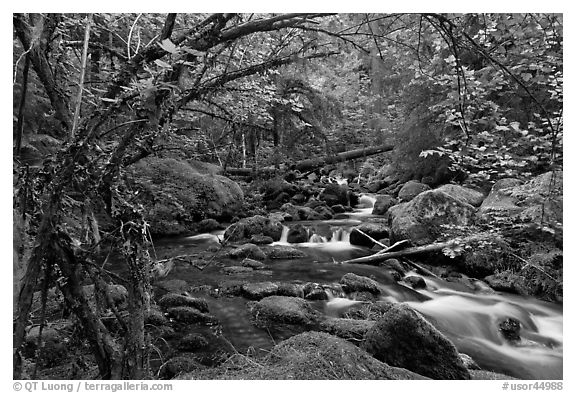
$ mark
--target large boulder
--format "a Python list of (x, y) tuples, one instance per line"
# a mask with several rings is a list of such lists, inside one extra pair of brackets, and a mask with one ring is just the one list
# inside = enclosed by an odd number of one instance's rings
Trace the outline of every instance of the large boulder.
[(263, 260), (266, 258), (266, 254), (256, 245), (251, 243), (247, 243), (240, 246), (228, 252), (227, 256), (231, 258), (251, 258), (259, 260)]
[(346, 293), (357, 292), (367, 292), (371, 293), (375, 295), (379, 295), (386, 292), (382, 290), (382, 285), (376, 281), (368, 277), (362, 276), (357, 275), (353, 273), (347, 273), (341, 278), (340, 283), (343, 289)]
[(421, 193), (409, 202), (396, 205), (389, 209), (390, 239), (392, 243), (399, 240), (408, 239), (415, 245), (422, 245), (431, 243), (439, 237), (443, 230), (442, 225), (466, 226), (473, 224), (475, 211), (474, 207), (439, 190), (431, 190)]
[(358, 231), (359, 230), (376, 240), (380, 240), (389, 237), (389, 229), (385, 224), (381, 223), (362, 223), (355, 228), (354, 227), (350, 233), (350, 243), (353, 245), (363, 246), (368, 247), (372, 247), (375, 243), (366, 236)]
[(377, 359), (392, 366), (404, 368), (433, 379), (470, 379), (470, 375), (463, 363), (455, 346), (433, 326), (407, 305), (399, 304), (391, 307), (366, 334), (365, 341), (360, 346)]
[(279, 288), (278, 284), (271, 282), (258, 282), (256, 283), (247, 283), (241, 286), (243, 296), (249, 299), (255, 300), (259, 300), (269, 296), (277, 295)]
[(280, 208), (281, 212), (288, 214), (294, 220), (320, 220), (325, 219), (325, 214), (315, 211), (312, 207), (308, 206), (296, 206), (291, 203), (284, 203)]
[(403, 202), (407, 202), (411, 200), (423, 192), (430, 190), (431, 188), (426, 184), (421, 183), (417, 181), (412, 180), (405, 183), (402, 187), (398, 193), (399, 200)]
[(289, 338), (276, 345), (269, 354), (256, 362), (243, 356), (230, 359), (219, 367), (184, 374), (178, 379), (191, 379), (268, 380), (405, 380), (428, 379), (422, 376), (407, 370), (390, 366), (377, 360), (356, 346), (345, 340), (326, 333), (318, 332), (305, 332)]
[(563, 221), (563, 171), (548, 172), (538, 176), (525, 183), (515, 179), (503, 179), (496, 182), (488, 195), (479, 208), (479, 214), (482, 219), (490, 220), (495, 216), (503, 216), (524, 222), (542, 222), (547, 226), (554, 228), (560, 227)]
[(242, 210), (244, 197), (241, 188), (235, 182), (224, 176), (199, 171), (202, 167), (195, 167), (184, 161), (168, 158), (149, 157), (139, 161), (133, 166), (129, 174), (136, 187), (143, 191), (139, 193), (140, 201), (145, 209), (145, 216), (150, 225), (152, 234), (167, 235), (172, 235), (184, 233), (190, 230), (195, 222), (206, 218), (223, 219), (229, 219)]
[(482, 192), (458, 185), (452, 184), (446, 184), (436, 189), (442, 191), (451, 196), (475, 207), (479, 207), (485, 199), (485, 196)]
[(287, 235), (287, 241), (290, 243), (303, 243), (308, 241), (308, 232), (306, 228), (302, 225), (301, 224), (297, 224), (289, 228)]
[(362, 341), (366, 333), (374, 326), (375, 322), (370, 320), (365, 320), (342, 318), (329, 318), (320, 323), (320, 330), (350, 341), (354, 343), (357, 343)]
[(378, 195), (374, 204), (372, 215), (382, 215), (386, 214), (389, 208), (397, 204), (399, 202), (395, 198), (390, 195)]
[(304, 258), (308, 255), (304, 251), (290, 246), (277, 245), (269, 248), (266, 251), (267, 257), (271, 259), (297, 259)]
[(339, 204), (346, 206), (350, 205), (350, 195), (351, 193), (347, 186), (340, 185), (336, 184), (327, 184), (324, 190), (320, 193), (319, 197), (320, 201), (324, 201), (328, 206), (331, 206)]
[(231, 241), (238, 241), (247, 239), (251, 239), (252, 236), (257, 235), (269, 236), (276, 241), (280, 240), (283, 228), (283, 226), (279, 221), (259, 215), (254, 216), (242, 219), (228, 227), (224, 234), (224, 239)]

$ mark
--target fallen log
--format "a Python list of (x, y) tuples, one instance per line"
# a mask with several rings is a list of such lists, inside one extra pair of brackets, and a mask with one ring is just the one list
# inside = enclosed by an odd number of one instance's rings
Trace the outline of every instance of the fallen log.
[(394, 150), (394, 146), (389, 144), (376, 146), (351, 150), (328, 156), (318, 158), (301, 160), (293, 164), (284, 166), (284, 168), (277, 168), (272, 166), (259, 168), (226, 168), (224, 175), (225, 174), (236, 176), (250, 176), (260, 174), (273, 174), (277, 172), (284, 172), (287, 170), (297, 170), (301, 172), (312, 170), (322, 166), (365, 157)]
[(374, 155), (393, 150), (395, 146), (387, 144), (383, 145), (352, 150), (340, 153), (330, 156), (312, 159), (308, 159), (296, 162), (292, 168), (301, 171), (312, 169), (326, 165), (342, 162), (354, 159), (363, 158), (370, 155)]
[(369, 256), (357, 258), (349, 260), (344, 261), (341, 263), (365, 264), (376, 265), (380, 262), (384, 261), (388, 259), (401, 257), (411, 255), (439, 251), (454, 244), (454, 241), (449, 241), (451, 242), (437, 243), (416, 247), (412, 247), (397, 251), (385, 252), (380, 252)]

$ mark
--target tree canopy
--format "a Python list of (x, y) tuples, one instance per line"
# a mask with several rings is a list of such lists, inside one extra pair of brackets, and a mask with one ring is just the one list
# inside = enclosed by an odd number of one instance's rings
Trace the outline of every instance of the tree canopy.
[[(42, 274), (59, 278), (59, 286), (89, 333), (103, 378), (141, 378), (146, 374), (143, 316), (149, 305), (149, 231), (139, 209), (137, 192), (122, 178), (127, 168), (147, 156), (194, 158), (226, 167), (278, 166), (287, 162), (385, 143), (395, 145), (395, 165), (404, 172), (423, 176), (427, 158), (433, 156), (469, 173), (469, 181), (479, 186), (503, 177), (526, 177), (563, 166), (563, 18), (558, 14), (326, 14), (308, 13), (272, 14), (13, 14), (13, 120), (15, 205), (34, 241), (21, 294), (14, 348), (21, 348), (33, 290)], [(104, 286), (100, 260), (92, 254), (105, 240), (124, 256), (131, 275), (127, 280), (131, 315), (125, 341), (113, 337), (92, 310), (81, 301), (80, 278), (86, 275)], [(93, 219), (95, 212), (105, 212), (113, 230), (103, 239)], [(69, 213), (74, 211), (79, 220), (71, 222)]]

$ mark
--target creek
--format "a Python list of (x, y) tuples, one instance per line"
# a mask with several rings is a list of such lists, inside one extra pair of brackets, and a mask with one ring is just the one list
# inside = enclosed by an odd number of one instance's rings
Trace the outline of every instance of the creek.
[[(222, 271), (223, 267), (237, 265), (239, 261), (225, 258), (217, 258), (201, 270), (187, 263), (177, 263), (165, 279), (182, 279), (192, 286), (210, 286), (216, 288), (226, 281), (251, 282), (267, 281), (297, 283), (315, 282), (327, 288), (336, 287), (343, 274), (350, 273), (370, 277), (382, 284), (386, 291), (381, 300), (406, 303), (416, 310), (451, 340), (460, 352), (471, 356), (482, 369), (501, 373), (522, 379), (563, 379), (563, 313), (561, 305), (541, 301), (533, 298), (501, 293), (475, 291), (462, 284), (425, 276), (426, 288), (415, 290), (403, 281), (396, 282), (378, 266), (341, 264), (341, 261), (375, 253), (371, 250), (349, 244), (350, 229), (362, 222), (379, 219), (371, 215), (373, 196), (363, 195), (357, 208), (343, 219), (322, 221), (299, 222), (308, 228), (311, 235), (307, 243), (289, 244), (304, 251), (308, 257), (299, 259), (264, 261), (266, 269), (230, 276)], [(221, 322), (223, 334), (239, 352), (249, 351), (257, 355), (266, 353), (276, 342), (268, 332), (252, 326), (246, 304), (248, 300), (241, 297), (206, 296), (210, 311)], [(201, 252), (218, 243), (222, 236), (223, 231), (182, 238), (164, 239), (155, 244), (156, 252), (163, 257)], [(338, 316), (343, 310), (358, 302), (334, 290), (326, 301), (311, 301), (314, 307), (328, 316)], [(519, 341), (511, 342), (503, 338), (498, 325), (508, 318), (513, 318), (521, 323)], [(264, 248), (286, 243), (287, 227), (282, 240)], [(419, 275), (413, 271), (408, 275)]]

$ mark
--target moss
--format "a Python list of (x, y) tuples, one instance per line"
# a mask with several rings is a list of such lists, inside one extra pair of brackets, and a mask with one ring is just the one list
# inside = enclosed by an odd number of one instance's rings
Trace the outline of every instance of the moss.
[(215, 317), (201, 312), (194, 308), (190, 307), (181, 306), (179, 307), (174, 307), (167, 310), (168, 315), (172, 318), (180, 322), (187, 323), (204, 323), (213, 324), (218, 322)]
[(166, 235), (183, 233), (193, 228), (193, 222), (208, 218), (221, 219), (228, 219), (238, 212), (242, 210), (243, 200), (243, 192), (237, 184), (228, 178), (218, 175), (201, 173), (186, 162), (168, 158), (159, 158), (153, 157), (144, 159), (137, 163), (129, 174), (133, 184), (142, 191), (139, 195), (142, 203), (147, 213), (146, 218), (150, 222), (152, 233)]
[(170, 293), (163, 296), (158, 302), (159, 305), (165, 309), (175, 307), (181, 306), (192, 307), (202, 312), (208, 312), (208, 306), (207, 302), (203, 299), (186, 296), (178, 294)]
[(325, 333), (315, 332), (306, 332), (290, 338), (275, 346), (269, 355), (259, 359), (237, 354), (233, 356), (217, 368), (202, 370), (181, 375), (178, 379), (202, 379), (251, 380), (366, 380), (370, 379), (399, 380), (426, 379), (426, 378), (406, 370), (389, 366), (379, 361), (352, 344), (342, 339)]

